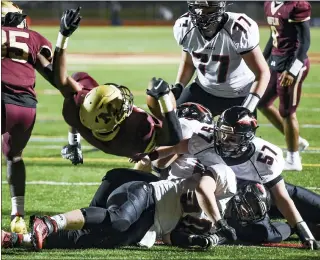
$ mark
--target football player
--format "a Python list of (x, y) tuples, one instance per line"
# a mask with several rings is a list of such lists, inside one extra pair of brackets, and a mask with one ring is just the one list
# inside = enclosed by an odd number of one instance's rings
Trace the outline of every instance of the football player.
[[(257, 126), (257, 122), (254, 116), (248, 109), (241, 107), (233, 107), (223, 112), (218, 121), (216, 126), (208, 125), (202, 125), (200, 129), (189, 138), (185, 139), (175, 146), (169, 147), (159, 148), (148, 155), (151, 160), (159, 159), (178, 154), (194, 156), (183, 161), (182, 170), (172, 168), (171, 174), (180, 177), (185, 178), (191, 175), (194, 169), (199, 167), (198, 159), (205, 165), (209, 165), (225, 163), (231, 167), (238, 179), (258, 182), (264, 184), (270, 191), (274, 199), (275, 204), (281, 213), (287, 220), (291, 227), (297, 229), (301, 239), (309, 248), (313, 248), (315, 244), (315, 240), (306, 223), (301, 216), (294, 203), (290, 197), (284, 183), (281, 173), (283, 169), (284, 162), (281, 149), (270, 143), (254, 136)], [(147, 155), (143, 154), (134, 159), (138, 159), (143, 158)]]
[[(259, 31), (257, 23), (243, 13), (238, 13), (226, 12), (227, 1), (188, 1), (188, 12), (180, 17), (176, 22), (173, 29), (175, 39), (182, 48), (182, 55), (179, 69), (176, 80), (176, 83), (172, 90), (177, 100), (178, 105), (187, 102), (194, 102), (202, 104), (210, 110), (213, 116), (220, 115), (224, 110), (233, 106), (242, 105), (253, 112), (264, 93), (270, 78), (270, 73), (259, 46)], [(196, 70), (197, 75), (193, 83), (187, 87)]]
[[(296, 110), (300, 101), (302, 84), (309, 72), (310, 64), (307, 54), (310, 44), (310, 27), (309, 23), (311, 12), (311, 5), (306, 1), (265, 1), (264, 8), (268, 23), (271, 29), (270, 37), (264, 51), (264, 57), (268, 60), (271, 73), (270, 81), (267, 89), (259, 104), (259, 109), (269, 120), (285, 137), (288, 151), (285, 162), (284, 170), (291, 170), (302, 171), (301, 159), (299, 153), (299, 145), (301, 150), (306, 149), (309, 145), (307, 141), (299, 136), (299, 126), (296, 114)], [(279, 97), (280, 104), (278, 110), (273, 104), (274, 100)]]
[[(66, 11), (63, 15), (61, 20), (60, 29), (54, 54), (53, 68), (56, 87), (59, 89), (64, 98), (63, 110), (63, 114), (65, 121), (89, 143), (93, 146), (106, 153), (120, 156), (131, 157), (140, 152), (153, 150), (156, 144), (161, 145), (166, 145), (179, 142), (181, 135), (181, 129), (178, 120), (174, 111), (175, 106), (169, 96), (170, 92), (169, 86), (164, 80), (153, 78), (146, 93), (159, 101), (159, 105), (163, 114), (162, 121), (159, 120), (133, 104), (133, 96), (127, 87), (112, 83), (107, 83), (103, 85), (99, 85), (91, 76), (86, 73), (80, 72), (76, 73), (71, 77), (67, 75), (66, 51), (69, 38), (77, 28), (81, 19), (79, 6), (78, 10), (71, 9)], [(72, 154), (69, 158), (75, 164), (82, 163), (82, 157), (80, 153), (79, 138), (70, 138), (75, 142), (71, 150), (65, 151)]]
[(19, 233), (23, 233), (27, 232), (26, 226), (23, 218), (25, 213), (24, 208), (26, 170), (22, 155), (24, 149), (29, 141), (34, 125), (36, 117), (36, 107), (37, 101), (35, 89), (36, 70), (53, 85), (53, 78), (51, 70), (52, 48), (51, 43), (44, 37), (40, 34), (27, 28), (26, 16), (16, 4), (8, 1), (3, 1), (1, 7), (1, 24), (2, 34), (1, 57), (1, 107), (2, 127), (1, 131), (3, 143), (2, 144), (2, 150), (7, 162), (7, 180), (9, 185), (11, 198), (11, 231)]
[[(134, 181), (123, 184), (117, 188), (104, 200), (103, 205), (97, 203), (100, 199), (94, 199), (89, 207), (80, 209), (50, 217), (49, 216), (39, 217), (34, 216), (30, 219), (32, 234), (19, 235), (2, 231), (2, 247), (10, 247), (31, 244), (38, 250), (45, 248), (80, 248), (101, 247), (106, 248), (138, 244), (149, 247), (154, 244), (157, 236), (162, 237), (165, 242), (171, 244), (182, 243), (177, 241), (182, 237), (175, 232), (172, 237), (171, 234), (185, 213), (200, 213), (203, 209), (211, 222), (208, 229), (214, 224), (219, 233), (227, 239), (232, 241), (236, 240), (236, 234), (222, 218), (218, 206), (225, 201), (220, 201), (218, 197), (222, 194), (224, 200), (229, 196), (230, 198), (236, 193), (235, 176), (231, 169), (225, 165), (216, 165), (202, 171), (202, 168), (190, 178), (176, 181), (164, 180), (150, 183), (143, 181)], [(191, 237), (186, 242), (185, 246), (198, 243)], [(121, 169), (120, 171), (135, 172), (130, 169)], [(216, 182), (217, 178), (224, 181), (220, 183)], [(97, 190), (104, 193), (101, 189), (103, 185)], [(219, 243), (217, 238), (214, 243)]]

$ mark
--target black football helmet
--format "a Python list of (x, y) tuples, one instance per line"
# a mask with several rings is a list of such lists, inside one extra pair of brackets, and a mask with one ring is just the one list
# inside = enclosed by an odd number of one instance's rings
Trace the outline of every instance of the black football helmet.
[(232, 199), (233, 209), (239, 222), (243, 225), (245, 225), (258, 222), (258, 221), (262, 220), (270, 209), (271, 204), (271, 200), (270, 193), (262, 184), (253, 182), (245, 182), (239, 187), (238, 183), (238, 191), (236, 195)]
[(224, 111), (220, 116), (216, 124), (215, 129), (215, 147), (217, 154), (223, 157), (239, 157), (247, 151), (255, 134), (257, 127), (257, 121), (254, 115), (246, 108), (239, 106), (234, 106)]
[(215, 25), (220, 23), (226, 10), (226, 1), (187, 1), (188, 5), (189, 14), (191, 18), (193, 24), (201, 30), (199, 31), (208, 30), (209, 26), (211, 25)]
[(211, 113), (208, 109), (201, 105), (197, 103), (188, 102), (182, 104), (177, 107), (176, 112), (176, 113), (179, 118), (183, 118), (196, 120), (202, 123), (211, 124), (213, 123), (213, 117)]

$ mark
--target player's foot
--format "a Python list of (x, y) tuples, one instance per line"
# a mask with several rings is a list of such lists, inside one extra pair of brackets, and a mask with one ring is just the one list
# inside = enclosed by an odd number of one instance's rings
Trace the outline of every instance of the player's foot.
[(208, 235), (190, 235), (189, 239), (191, 242), (192, 246), (197, 247), (199, 247), (203, 249), (208, 249), (214, 247), (218, 245), (220, 240), (219, 236), (216, 234), (212, 234)]
[(17, 247), (20, 245), (21, 245), (22, 238), (22, 234), (19, 234), (7, 232), (3, 230), (1, 232), (1, 247), (4, 248), (10, 248)]
[(153, 77), (150, 82), (149, 85), (149, 87), (147, 91), (147, 94), (153, 97), (158, 100), (161, 97), (167, 94), (169, 94), (170, 90), (169, 84), (161, 78), (155, 79), (157, 78)]
[(24, 218), (20, 216), (16, 216), (11, 222), (10, 226), (11, 228), (11, 232), (17, 233), (20, 234), (26, 234), (27, 232), (27, 228)]
[(300, 152), (306, 150), (307, 150), (308, 146), (309, 148), (309, 143), (306, 139), (299, 137), (299, 150)]
[(34, 215), (30, 217), (31, 240), (33, 247), (37, 250), (41, 250), (43, 247), (45, 239), (52, 233), (57, 231), (57, 225), (54, 220), (47, 216), (39, 217)]
[(295, 160), (297, 161), (292, 162), (292, 161), (285, 160), (284, 170), (287, 171), (301, 171), (302, 169), (302, 165), (301, 161)]
[(72, 145), (69, 144), (64, 146), (61, 151), (61, 154), (62, 158), (67, 159), (71, 161), (73, 165), (82, 164), (83, 164), (83, 158), (81, 146), (78, 142), (78, 144)]

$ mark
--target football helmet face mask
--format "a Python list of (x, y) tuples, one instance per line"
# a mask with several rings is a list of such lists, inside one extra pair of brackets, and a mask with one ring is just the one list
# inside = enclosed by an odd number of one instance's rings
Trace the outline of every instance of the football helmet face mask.
[(215, 26), (221, 22), (224, 14), (226, 10), (226, 1), (187, 1), (188, 5), (189, 14), (192, 22), (200, 31), (205, 33), (214, 30)]
[(202, 123), (211, 124), (213, 123), (213, 117), (211, 113), (208, 109), (201, 105), (197, 103), (188, 102), (182, 104), (177, 107), (176, 112), (177, 116), (180, 118), (184, 118), (189, 119), (196, 120)]
[(108, 83), (97, 87), (91, 90), (86, 96), (83, 103), (80, 107), (79, 115), (82, 124), (91, 130), (94, 136), (101, 141), (110, 141), (116, 136), (120, 129), (120, 124), (132, 113), (133, 107), (133, 95), (127, 87), (117, 85), (112, 83)]
[(1, 25), (4, 26), (22, 28), (27, 28), (26, 15), (22, 13), (22, 11), (17, 5), (10, 1), (6, 1), (1, 3)]
[(231, 108), (224, 111), (219, 118), (215, 127), (215, 147), (216, 151), (220, 156), (225, 157), (232, 157), (236, 158), (240, 156), (247, 151), (255, 134), (257, 127), (257, 121), (252, 113), (248, 109), (238, 106), (236, 106)]
[(262, 184), (258, 183), (252, 183), (246, 184), (239, 188), (237, 193), (232, 199), (233, 207), (236, 213), (237, 218), (239, 222), (243, 225), (245, 225), (258, 222), (258, 221), (262, 220), (270, 209), (271, 204), (270, 193)]

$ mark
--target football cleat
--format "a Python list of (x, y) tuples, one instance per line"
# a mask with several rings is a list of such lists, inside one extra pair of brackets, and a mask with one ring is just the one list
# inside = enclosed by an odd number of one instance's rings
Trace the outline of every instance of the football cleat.
[(301, 152), (307, 150), (309, 146), (309, 143), (306, 139), (299, 137), (299, 151)]
[(190, 235), (189, 238), (190, 243), (192, 246), (193, 247), (198, 247), (202, 249), (208, 249), (214, 247), (218, 245), (220, 240), (219, 236), (216, 234), (208, 234), (204, 235)]
[(300, 160), (298, 161), (294, 161), (294, 162), (286, 160), (285, 159), (284, 169), (282, 170), (287, 171), (302, 171), (302, 164)]
[(158, 100), (161, 97), (167, 94), (169, 94), (170, 90), (170, 87), (168, 83), (161, 78), (156, 79), (154, 76), (149, 83), (149, 87), (147, 90), (147, 94), (153, 97)]
[(11, 228), (11, 232), (12, 232), (20, 234), (26, 234), (27, 232), (27, 226), (24, 219), (20, 216), (16, 216), (11, 222), (10, 226)]
[(82, 164), (83, 164), (83, 158), (81, 146), (80, 144), (73, 145), (67, 144), (69, 145), (66, 145), (62, 148), (61, 153), (62, 158), (67, 159), (71, 161), (73, 165)]
[(12, 248), (13, 246), (12, 237), (12, 233), (4, 231), (3, 229), (1, 232), (1, 247), (4, 248)]
[(47, 216), (40, 217), (33, 215), (30, 218), (31, 239), (31, 242), (35, 250), (40, 251), (43, 247), (43, 245), (45, 240), (51, 233), (56, 232), (57, 232), (57, 226), (56, 222), (49, 217)]
[(23, 237), (22, 236), (24, 235), (20, 234), (7, 232), (3, 230), (1, 232), (1, 247), (4, 248), (11, 248), (18, 247), (21, 245)]

